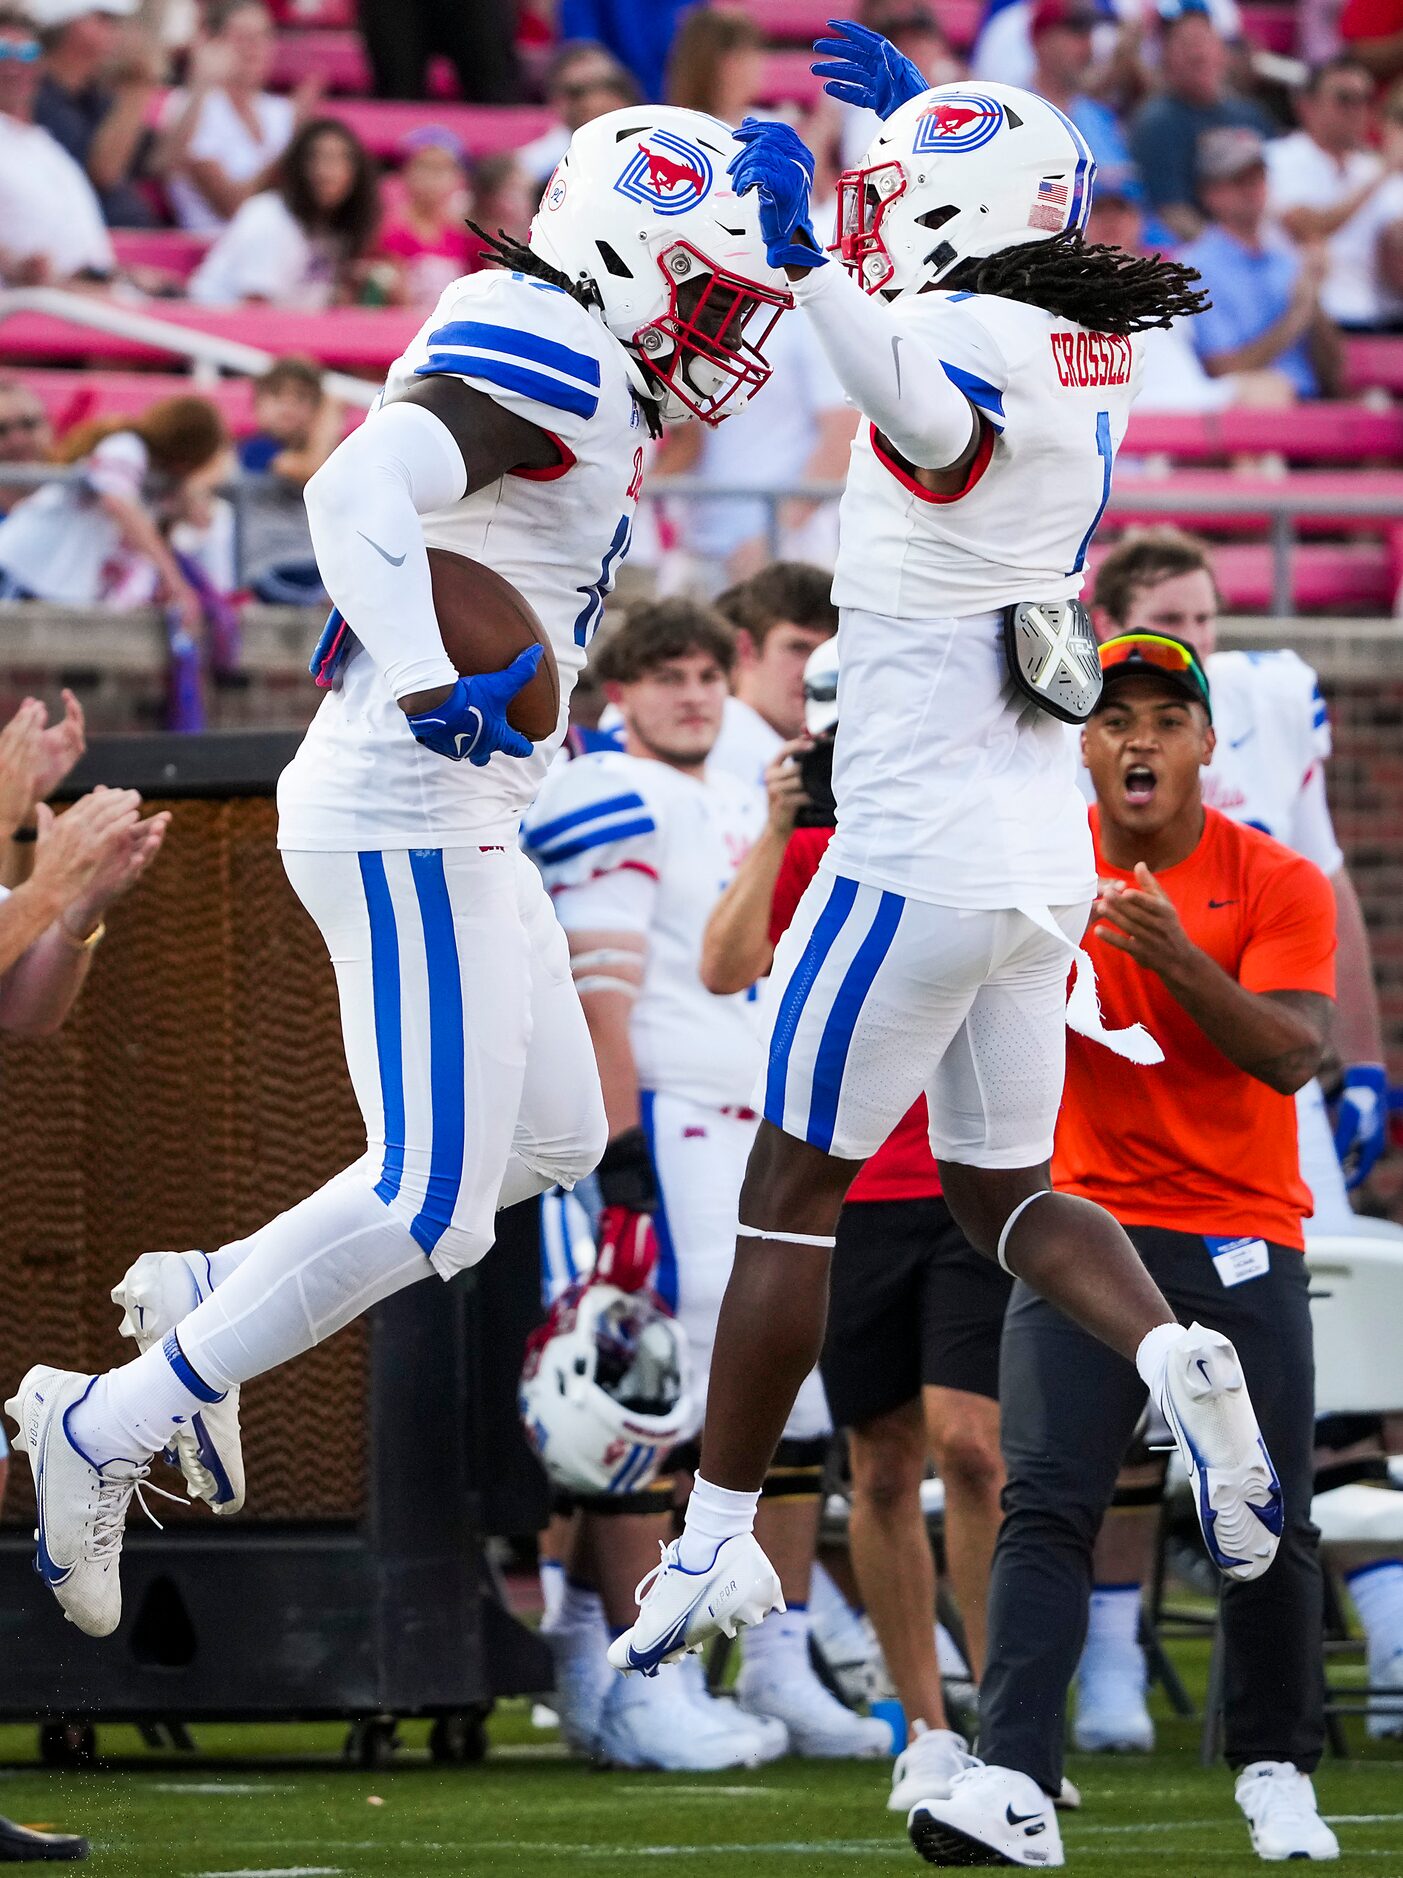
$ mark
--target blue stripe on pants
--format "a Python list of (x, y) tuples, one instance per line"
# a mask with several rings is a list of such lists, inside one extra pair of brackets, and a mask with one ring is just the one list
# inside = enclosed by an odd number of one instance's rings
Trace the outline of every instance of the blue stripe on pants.
[(374, 1190), (386, 1205), (393, 1201), (401, 1189), (404, 1162), (405, 1116), (399, 946), (394, 911), (381, 852), (367, 851), (358, 856), (369, 916), (373, 1007), (380, 1080), (385, 1148), (381, 1177)]
[(869, 990), (891, 946), (905, 903), (903, 896), (884, 890), (870, 927), (848, 967), (828, 1015), (816, 1054), (806, 1140), (826, 1152), (831, 1149), (846, 1063), (856, 1023)]
[(409, 857), (423, 924), (428, 985), (430, 1052), (431, 1159), (425, 1198), (409, 1230), (424, 1252), (431, 1254), (451, 1220), (462, 1185), (466, 1121), (464, 1015), (462, 988), (453, 917), (441, 850), (416, 850)]
[(669, 1310), (676, 1313), (679, 1289), (677, 1256), (669, 1225), (657, 1158), (655, 1124), (655, 1092), (640, 1090), (640, 1119), (653, 1168), (658, 1201), (653, 1223), (659, 1251), (654, 1287)]
[(842, 876), (835, 876), (825, 905), (785, 989), (771, 1033), (764, 1116), (773, 1126), (783, 1129), (789, 1061), (800, 1018), (815, 981), (849, 915), (857, 893), (857, 883)]

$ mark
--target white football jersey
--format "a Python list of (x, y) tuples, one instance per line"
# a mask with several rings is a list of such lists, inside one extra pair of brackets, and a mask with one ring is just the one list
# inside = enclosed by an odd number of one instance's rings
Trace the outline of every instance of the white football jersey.
[(625, 351), (596, 316), (558, 288), (525, 276), (493, 271), (455, 281), (387, 377), (384, 398), (392, 401), (422, 376), (456, 375), (557, 439), (563, 466), (546, 471), (515, 472), (422, 519), (426, 543), (478, 559), (511, 582), (534, 608), (547, 632), (560, 675), (560, 715), (555, 733), (524, 760), (495, 754), (484, 768), (452, 763), (416, 743), (380, 671), (361, 648), (354, 648), (279, 785), (280, 846), (309, 849), (413, 848), (511, 842), (566, 732), (568, 700), (629, 541), (643, 474), (645, 429), (629, 380)]
[(1123, 439), (1142, 370), (1143, 340), (1091, 332), (1028, 305), (989, 296), (932, 293), (903, 297), (892, 306), (901, 372), (944, 371), (986, 419), (985, 436), (961, 495), (940, 497), (926, 490), (879, 445), (870, 422), (859, 427), (842, 504), (833, 600), (839, 605), (908, 620), (968, 615), (1003, 607), (1017, 600), (1052, 600), (1080, 593), (1088, 548), (1108, 501), (1114, 457)]
[(1054, 600), (1079, 593), (1088, 548), (1109, 499), (1114, 458), (1125, 432), (1142, 364), (1140, 340), (1093, 333), (1032, 307), (993, 297), (959, 293), (910, 296), (895, 303), (899, 368), (905, 373), (942, 369), (987, 420), (963, 493), (942, 498), (924, 489), (881, 445), (870, 422), (860, 426), (842, 506), (834, 598), (841, 608), (839, 710), (835, 765), (838, 824), (828, 864), (839, 873), (911, 897), (969, 909), (1070, 905), (1092, 895), (1095, 865), (1078, 788), (1075, 738), (1069, 727), (1024, 699), (1008, 681), (1000, 609), (1019, 600)]
[(1344, 859), (1333, 829), (1324, 790), (1323, 766), (1332, 751), (1329, 718), (1315, 671), (1291, 650), (1261, 652), (1221, 651), (1207, 659), (1216, 741), (1213, 761), (1202, 777), (1204, 802), (1235, 820), (1262, 830), (1317, 865), (1328, 877), (1339, 871)]
[(565, 930), (633, 932), (646, 938), (644, 982), (633, 1009), (631, 1035), (640, 1086), (718, 1106), (748, 1105), (764, 1054), (755, 993), (720, 997), (707, 992), (698, 975), (702, 935), (716, 902), (765, 824), (764, 795), (723, 773), (691, 777), (661, 762), (601, 751), (553, 770), (527, 820), (522, 840), (544, 877)]

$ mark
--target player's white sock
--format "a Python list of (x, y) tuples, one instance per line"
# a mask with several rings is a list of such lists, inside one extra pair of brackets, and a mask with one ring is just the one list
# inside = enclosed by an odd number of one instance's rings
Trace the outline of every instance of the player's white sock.
[(538, 1576), (542, 1599), (542, 1629), (548, 1629), (558, 1621), (565, 1588), (566, 1577), (563, 1563), (555, 1559), (541, 1559), (538, 1566)]
[(752, 1532), (760, 1496), (758, 1492), (740, 1492), (714, 1486), (697, 1473), (687, 1506), (679, 1550), (680, 1563), (688, 1570), (704, 1570), (710, 1565), (721, 1542), (732, 1537)]
[(565, 1574), (562, 1592), (555, 1622), (557, 1628), (595, 1629), (604, 1626), (605, 1616), (602, 1597), (597, 1589), (579, 1583)]
[(133, 1362), (101, 1378), (74, 1419), (74, 1432), (89, 1452), (96, 1448), (138, 1459), (165, 1445), (177, 1425), (224, 1392), (306, 1351), (383, 1299), (430, 1274), (432, 1267), (407, 1228), (365, 1184), (338, 1178), (249, 1237), (242, 1261), (180, 1325), (177, 1344), (154, 1345)]
[(1183, 1336), (1183, 1326), (1176, 1321), (1157, 1326), (1147, 1333), (1136, 1351), (1135, 1362), (1138, 1373), (1145, 1383), (1152, 1402), (1158, 1404), (1163, 1387), (1169, 1351)]
[(1084, 1656), (1103, 1651), (1112, 1654), (1121, 1654), (1133, 1649), (1138, 1650), (1141, 1601), (1141, 1587), (1137, 1584), (1094, 1587), (1091, 1597)]
[(811, 1618), (808, 1606), (791, 1604), (784, 1612), (772, 1612), (763, 1623), (746, 1630), (743, 1647), (744, 1666), (752, 1672), (776, 1677), (810, 1673), (809, 1646)]
[(1396, 1559), (1374, 1562), (1347, 1573), (1345, 1579), (1367, 1638), (1370, 1664), (1381, 1664), (1403, 1651), (1403, 1563)]

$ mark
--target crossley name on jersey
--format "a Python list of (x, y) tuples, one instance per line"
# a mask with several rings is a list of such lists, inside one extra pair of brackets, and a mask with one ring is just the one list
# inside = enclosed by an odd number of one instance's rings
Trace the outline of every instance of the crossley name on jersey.
[(453, 375), (554, 437), (561, 455), (558, 467), (513, 473), (422, 519), (425, 542), (482, 561), (519, 588), (545, 626), (560, 674), (560, 716), (556, 732), (525, 760), (496, 755), (484, 769), (449, 762), (416, 744), (382, 676), (362, 650), (353, 651), (279, 787), (280, 845), (315, 849), (439, 846), (514, 839), (521, 815), (533, 798), (565, 733), (568, 701), (629, 542), (643, 475), (644, 431), (630, 384), (624, 350), (595, 315), (557, 287), (517, 274), (486, 272), (454, 282), (387, 377), (384, 398), (391, 402), (421, 380)]
[(1080, 592), (1088, 548), (1109, 500), (1114, 456), (1122, 440), (1141, 373), (1141, 341), (1089, 333), (1034, 307), (989, 296), (960, 293), (910, 296), (893, 303), (904, 370), (944, 371), (978, 410), (985, 431), (962, 491), (949, 496), (929, 492), (886, 449), (869, 424), (859, 429), (842, 506), (833, 598), (840, 605), (903, 619), (948, 618), (986, 612), (1017, 601), (1062, 599)]
[(644, 983), (632, 1010), (631, 1037), (641, 1087), (718, 1106), (748, 1105), (764, 1052), (758, 1006), (751, 992), (721, 998), (706, 991), (698, 975), (702, 935), (714, 905), (764, 826), (766, 807), (763, 792), (721, 772), (694, 778), (655, 761), (602, 751), (554, 768), (526, 822), (522, 840), (542, 873), (561, 921), (568, 932), (630, 932), (646, 940)]
[(1091, 332), (1079, 328), (1070, 330), (1056, 330), (1049, 337), (1059, 384), (1065, 387), (1087, 388), (1128, 385), (1134, 368), (1134, 354), (1130, 339), (1120, 335)]

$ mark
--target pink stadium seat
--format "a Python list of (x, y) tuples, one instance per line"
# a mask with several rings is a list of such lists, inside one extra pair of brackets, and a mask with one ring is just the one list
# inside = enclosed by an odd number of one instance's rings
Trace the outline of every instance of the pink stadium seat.
[(1345, 365), (1348, 388), (1356, 391), (1379, 387), (1396, 395), (1403, 392), (1403, 336), (1347, 337), (1345, 343)]
[[(1299, 471), (1286, 478), (1242, 475), (1230, 470), (1177, 470), (1168, 478), (1118, 473), (1107, 512), (1110, 520), (1121, 525), (1152, 525), (1170, 518), (1180, 527), (1225, 534), (1262, 534), (1271, 526), (1273, 500), (1288, 488), (1294, 497), (1320, 504), (1295, 516), (1293, 526), (1302, 533), (1349, 530), (1368, 535), (1403, 520), (1403, 470)], [(1351, 511), (1358, 497), (1382, 498), (1392, 506), (1390, 515), (1358, 516)], [(1263, 507), (1257, 511), (1225, 510), (1219, 499), (1223, 494), (1259, 496)], [(1143, 492), (1160, 498), (1166, 490), (1173, 492), (1175, 507), (1171, 518), (1160, 509), (1136, 502)]]
[(118, 261), (123, 268), (146, 267), (162, 269), (184, 281), (193, 273), (209, 248), (211, 238), (178, 229), (117, 229), (112, 231), (113, 247)]
[[(364, 373), (378, 379), (419, 327), (420, 314), (402, 309), (335, 309), (321, 313), (301, 313), (260, 306), (225, 308), (196, 307), (182, 303), (152, 305), (142, 309), (153, 317), (262, 348), (275, 355), (292, 352), (312, 355), (330, 369)], [(161, 348), (79, 327), (49, 316), (25, 313), (0, 325), (0, 360), (13, 364), (44, 361), (71, 365), (90, 359), (118, 365), (148, 363), (169, 355)]]
[(252, 427), (252, 385), (248, 379), (222, 379), (210, 385), (198, 385), (185, 374), (60, 369), (56, 370), (26, 370), (16, 374), (40, 399), (57, 433), (97, 417), (134, 416), (159, 399), (196, 392), (216, 403), (235, 438), (248, 434)]
[[(811, 46), (814, 39), (823, 33), (829, 18), (844, 17), (848, 11), (857, 12), (855, 7), (849, 8), (846, 0), (836, 6), (829, 0), (748, 0), (747, 11), (771, 40), (777, 43)], [(957, 48), (964, 49), (973, 43), (982, 9), (980, 0), (943, 0), (937, 12), (942, 29)]]
[(1132, 417), (1124, 448), (1125, 456), (1167, 455), (1184, 461), (1275, 452), (1295, 461), (1357, 463), (1376, 456), (1403, 459), (1403, 412), (1370, 410), (1356, 405), (1318, 403), (1281, 410), (1236, 410), (1210, 416), (1143, 413)]
[(280, 27), (292, 30), (354, 27), (356, 23), (356, 11), (355, 0), (274, 0), (273, 10)]
[[(1309, 613), (1344, 611), (1360, 614), (1390, 614), (1399, 577), (1395, 560), (1387, 544), (1351, 543), (1298, 546), (1292, 558), (1293, 592), (1296, 610)], [(1270, 548), (1266, 544), (1228, 543), (1214, 549), (1214, 570), (1227, 612), (1264, 612), (1273, 609), (1273, 562)], [(1093, 572), (1111, 544), (1107, 542), (1091, 553), (1090, 565)]]
[(360, 99), (329, 99), (325, 111), (349, 126), (381, 160), (397, 159), (406, 134), (425, 125), (440, 125), (455, 132), (473, 159), (519, 148), (541, 134), (554, 120), (554, 114), (544, 106), (498, 107), (452, 103), (438, 104)]
[(1297, 7), (1292, 4), (1276, 4), (1269, 1), (1265, 4), (1246, 3), (1241, 9), (1245, 36), (1253, 45), (1278, 54), (1294, 54), (1297, 49)]

